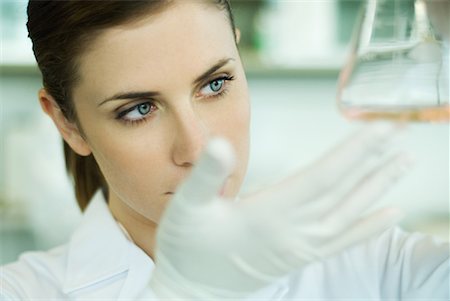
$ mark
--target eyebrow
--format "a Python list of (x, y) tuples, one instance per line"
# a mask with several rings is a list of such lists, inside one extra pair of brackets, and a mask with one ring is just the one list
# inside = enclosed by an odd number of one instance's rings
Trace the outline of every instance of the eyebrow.
[[(134, 92), (123, 92), (125, 93), (120, 92), (116, 94), (101, 101), (98, 105), (98, 107), (109, 101), (115, 100), (134, 99), (139, 99), (152, 98), (161, 94), (159, 92), (151, 91), (144, 91), (140, 92), (136, 91)], [(220, 60), (214, 65), (195, 79), (193, 83), (194, 85), (198, 85), (200, 82), (204, 81), (209, 77), (215, 72), (231, 61), (235, 61), (235, 58), (225, 58)]]
[(146, 92), (145, 91), (143, 92), (134, 92), (118, 93), (102, 101), (98, 104), (98, 107), (109, 101), (117, 100), (132, 99), (145, 99), (152, 98), (159, 95), (159, 93), (150, 91)]
[(194, 80), (194, 85), (198, 85), (199, 83), (204, 81), (209, 77), (215, 72), (221, 68), (225, 65), (230, 61), (235, 61), (235, 59), (233, 58), (225, 58), (220, 60), (214, 65), (205, 72)]

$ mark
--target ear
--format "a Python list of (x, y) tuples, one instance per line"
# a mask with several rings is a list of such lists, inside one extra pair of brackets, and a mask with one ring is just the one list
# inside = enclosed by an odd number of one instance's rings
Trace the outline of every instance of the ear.
[(87, 156), (91, 154), (91, 150), (89, 146), (85, 140), (80, 133), (76, 124), (66, 119), (59, 106), (54, 99), (46, 90), (47, 89), (41, 88), (38, 95), (40, 104), (43, 110), (53, 121), (60, 133), (64, 140), (67, 142), (74, 152), (81, 156)]
[(236, 28), (235, 31), (236, 43), (239, 44), (241, 36), (241, 32), (239, 28)]

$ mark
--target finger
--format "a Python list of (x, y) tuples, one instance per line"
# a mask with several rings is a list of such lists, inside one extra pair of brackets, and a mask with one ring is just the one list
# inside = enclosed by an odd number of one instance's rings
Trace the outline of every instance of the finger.
[(363, 177), (348, 191), (341, 197), (335, 196), (338, 203), (325, 211), (325, 215), (321, 219), (324, 224), (328, 224), (336, 228), (340, 227), (345, 227), (346, 223), (350, 223), (357, 219), (363, 212), (373, 205), (391, 188), (396, 184), (401, 177), (405, 175), (412, 165), (412, 161), (409, 155), (405, 154), (397, 154), (382, 165), (378, 166)]
[(378, 156), (386, 150), (392, 140), (399, 132), (404, 127), (393, 123), (387, 123), (383, 122), (368, 125), (364, 127), (355, 134), (351, 136), (321, 157), (313, 166), (309, 171), (308, 176), (316, 179), (320, 179), (323, 187), (331, 185), (338, 181), (351, 170), (357, 167), (371, 156)]
[(374, 157), (379, 157), (386, 149), (388, 144), (400, 130), (401, 126), (390, 123), (377, 123), (365, 127), (329, 152), (316, 162), (304, 170), (281, 182), (259, 192), (250, 198), (267, 199), (269, 200), (274, 198), (286, 200), (284, 202), (291, 200), (295, 203), (304, 202), (315, 199), (322, 194), (329, 191), (356, 170), (362, 168), (364, 162)]
[(234, 166), (234, 153), (231, 144), (223, 138), (211, 138), (203, 152), (186, 181), (182, 183), (174, 197), (174, 200), (179, 200), (183, 202), (198, 203), (203, 203), (208, 201), (217, 196), (226, 179), (229, 175)]
[(384, 208), (373, 213), (367, 217), (360, 219), (347, 228), (345, 231), (335, 234), (333, 239), (329, 239), (329, 243), (325, 244), (321, 249), (322, 256), (328, 256), (359, 243), (382, 232), (398, 223), (399, 220), (403, 217), (403, 213), (397, 209), (393, 208)]

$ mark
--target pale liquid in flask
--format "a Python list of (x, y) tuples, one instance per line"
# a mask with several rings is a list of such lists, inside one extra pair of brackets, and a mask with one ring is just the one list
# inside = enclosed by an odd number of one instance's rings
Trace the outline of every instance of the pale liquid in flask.
[[(338, 105), (341, 112), (346, 118), (370, 121), (375, 120), (385, 120), (409, 122), (432, 122), (441, 123), (450, 121), (448, 57), (444, 56), (444, 60), (436, 59), (420, 60), (417, 48), (412, 50), (408, 47), (402, 50), (388, 51), (376, 50), (354, 59), (343, 71), (339, 87), (338, 100)], [(441, 57), (441, 52), (437, 51), (437, 58)], [(431, 52), (429, 46), (427, 55)], [(421, 51), (425, 50), (422, 46)]]
[(342, 114), (349, 119), (366, 120), (364, 121), (384, 120), (406, 122), (423, 122), (444, 123), (450, 121), (450, 106), (443, 106), (441, 107), (435, 107), (412, 109), (407, 109), (391, 111), (385, 110), (373, 110), (353, 108), (349, 109), (343, 109)]

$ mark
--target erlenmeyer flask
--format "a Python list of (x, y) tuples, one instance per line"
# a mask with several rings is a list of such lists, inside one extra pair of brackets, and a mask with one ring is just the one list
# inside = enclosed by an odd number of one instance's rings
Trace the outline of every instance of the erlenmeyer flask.
[(450, 0), (368, 0), (357, 24), (358, 29), (355, 33), (351, 54), (340, 75), (338, 90), (338, 104), (342, 113), (349, 118), (369, 120), (376, 119), (392, 119), (396, 120), (448, 122), (450, 117), (449, 94), (449, 36), (448, 38)]

